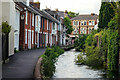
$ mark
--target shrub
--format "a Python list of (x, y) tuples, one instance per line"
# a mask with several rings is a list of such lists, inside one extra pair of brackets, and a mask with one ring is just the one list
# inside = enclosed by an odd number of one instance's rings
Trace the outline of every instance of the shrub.
[(78, 51), (84, 51), (85, 46), (84, 46), (86, 38), (87, 38), (87, 35), (79, 35), (79, 38), (76, 39), (75, 42), (74, 46), (77, 52)]
[(2, 22), (2, 32), (6, 34), (8, 34), (10, 32), (11, 28), (11, 26), (7, 23), (9, 22)]
[(79, 64), (85, 64), (85, 57), (84, 59), (82, 54), (80, 54), (77, 56), (77, 60), (75, 62)]
[(54, 65), (56, 61), (56, 58), (63, 53), (64, 53), (64, 49), (63, 51), (60, 47), (56, 46), (51, 47), (53, 48), (47, 48), (44, 54), (45, 55), (39, 56), (43, 58), (42, 63), (41, 67), (42, 65), (42, 74), (44, 79), (49, 78), (51, 78), (53, 75), (55, 71), (55, 65)]
[(44, 77), (42, 78), (51, 78), (53, 75), (55, 71), (55, 66), (53, 61), (49, 58), (43, 58), (42, 63), (42, 69), (43, 75)]

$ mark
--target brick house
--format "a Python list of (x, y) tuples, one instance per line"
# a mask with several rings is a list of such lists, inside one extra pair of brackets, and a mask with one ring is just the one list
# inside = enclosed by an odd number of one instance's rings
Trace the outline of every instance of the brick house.
[(34, 48), (35, 44), (35, 15), (38, 14), (33, 8), (29, 6), (30, 4), (27, 5), (23, 2), (16, 2), (17, 5), (21, 8), (22, 8), (22, 11), (20, 11), (20, 34), (19, 38), (20, 36), (19, 41), (19, 46), (20, 50), (29, 49)]
[[(53, 23), (51, 24), (53, 24), (52, 29), (52, 44), (55, 45), (60, 45), (58, 46), (66, 45), (66, 37), (65, 33), (66, 35), (65, 31), (64, 20), (64, 14), (66, 14), (62, 11), (56, 11), (49, 9), (44, 9), (44, 11), (46, 11), (48, 13), (53, 17), (59, 21), (59, 24)], [(55, 41), (55, 39), (56, 39), (56, 40)]]
[[(98, 23), (98, 15), (93, 13), (89, 14), (91, 15), (80, 15), (71, 19), (73, 28), (74, 29), (71, 34), (70, 37), (73, 38), (72, 40), (76, 39), (75, 38), (75, 36), (78, 36), (80, 34), (90, 34), (92, 31), (93, 29), (94, 31), (95, 27)], [(73, 40), (72, 42), (74, 42)]]

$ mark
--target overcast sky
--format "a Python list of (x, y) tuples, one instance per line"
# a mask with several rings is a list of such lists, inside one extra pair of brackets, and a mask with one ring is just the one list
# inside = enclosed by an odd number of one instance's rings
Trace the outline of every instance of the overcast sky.
[(41, 4), (41, 9), (45, 9), (47, 7), (53, 9), (51, 10), (55, 10), (57, 8), (61, 11), (65, 11), (66, 10), (75, 12), (79, 12), (81, 14), (87, 14), (94, 13), (99, 14), (100, 4), (101, 6), (101, 0), (39, 0)]

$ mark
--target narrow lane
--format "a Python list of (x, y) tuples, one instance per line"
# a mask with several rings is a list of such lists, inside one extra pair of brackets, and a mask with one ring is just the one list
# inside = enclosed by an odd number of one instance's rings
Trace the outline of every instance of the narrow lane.
[(54, 78), (102, 78), (101, 74), (102, 74), (104, 73), (100, 70), (94, 70), (89, 68), (88, 66), (84, 65), (76, 65), (75, 62), (75, 57), (81, 52), (76, 52), (75, 49), (73, 49), (69, 51), (66, 51), (63, 55), (59, 56), (58, 61), (56, 63), (56, 71), (53, 77)]
[(33, 78), (33, 74), (35, 65), (38, 59), (38, 57), (44, 53), (45, 49), (35, 49), (37, 50), (22, 51), (17, 53), (13, 56), (11, 57), (9, 63), (3, 65), (2, 68), (3, 72), (2, 70), (2, 77), (5, 78)]

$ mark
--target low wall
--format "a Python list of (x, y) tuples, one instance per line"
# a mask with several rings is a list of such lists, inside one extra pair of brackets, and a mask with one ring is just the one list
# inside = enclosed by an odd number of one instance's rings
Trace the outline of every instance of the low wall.
[(42, 80), (41, 69), (40, 70), (42, 58), (38, 58), (40, 59), (38, 60), (36, 66), (35, 67), (34, 74), (35, 80)]

